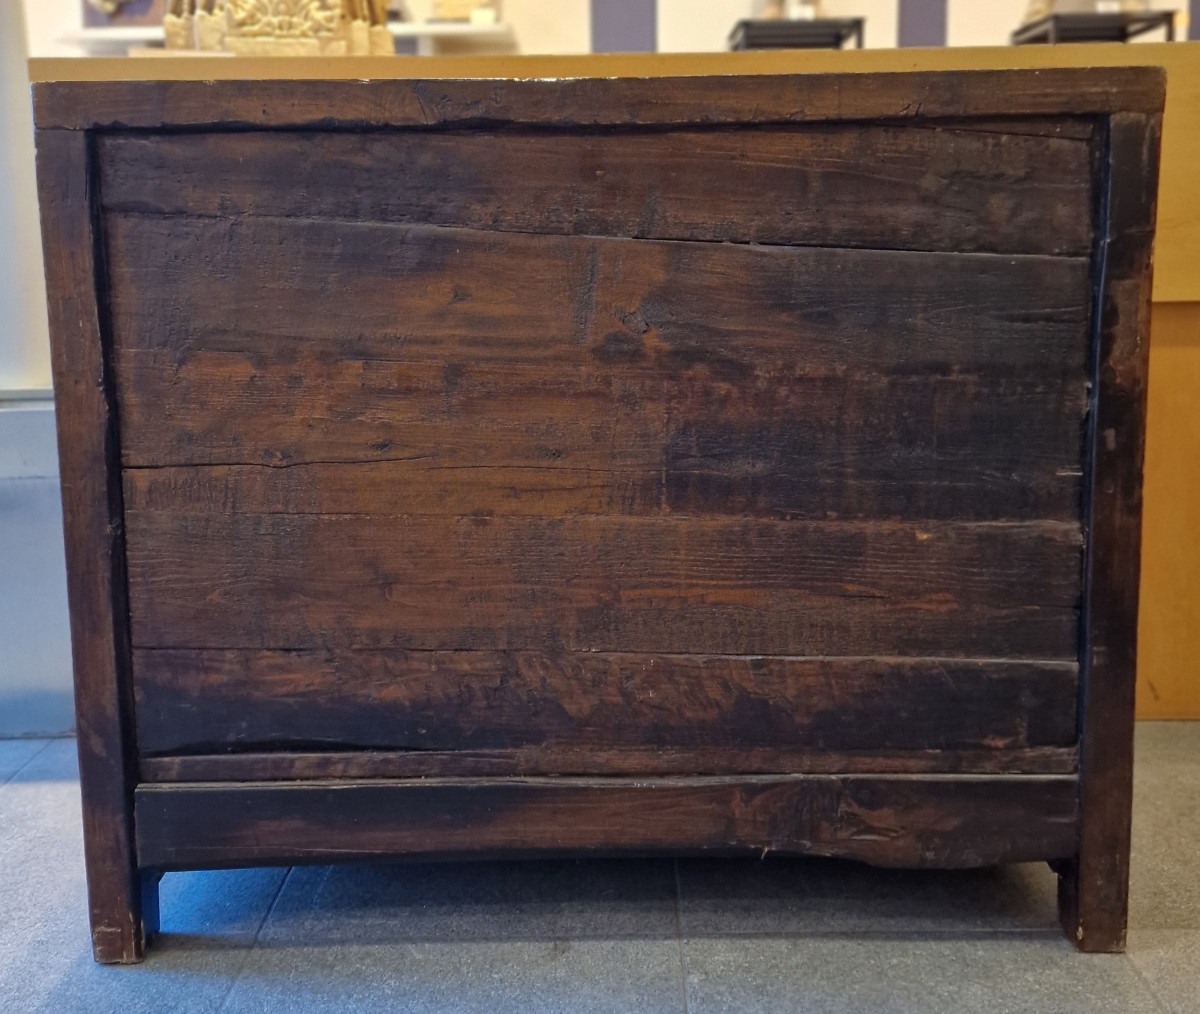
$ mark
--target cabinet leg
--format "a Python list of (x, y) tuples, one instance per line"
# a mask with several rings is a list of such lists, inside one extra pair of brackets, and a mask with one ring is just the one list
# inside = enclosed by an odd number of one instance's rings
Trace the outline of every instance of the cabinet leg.
[(162, 875), (155, 872), (141, 872), (135, 875), (136, 889), (131, 896), (120, 890), (107, 893), (102, 890), (93, 890), (91, 901), (91, 922), (94, 960), (103, 964), (133, 964), (143, 960), (148, 942), (158, 932), (159, 912), (159, 881)]
[(1078, 857), (1051, 864), (1058, 874), (1058, 907), (1060, 921), (1066, 936), (1079, 951), (1091, 953), (1119, 953), (1125, 951), (1127, 914), (1127, 870), (1104, 870), (1104, 864), (1089, 864)]

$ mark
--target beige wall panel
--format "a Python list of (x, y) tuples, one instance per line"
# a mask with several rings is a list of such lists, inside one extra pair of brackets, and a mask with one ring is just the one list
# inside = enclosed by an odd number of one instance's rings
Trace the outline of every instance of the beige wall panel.
[(1152, 318), (1147, 449), (1145, 471), (1139, 658), (1138, 714), (1142, 718), (1200, 718), (1200, 396), (1200, 303), (1155, 304)]

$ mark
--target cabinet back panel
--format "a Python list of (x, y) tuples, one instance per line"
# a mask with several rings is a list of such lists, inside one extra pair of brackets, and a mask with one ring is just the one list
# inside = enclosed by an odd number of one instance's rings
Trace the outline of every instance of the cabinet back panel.
[(800, 750), (1013, 752), (1073, 745), (1076, 735), (1093, 210), (1090, 120), (1005, 122), (1001, 124), (658, 130), (267, 132), (101, 136), (97, 142), (120, 436), (139, 750), (144, 754), (303, 749), (493, 751), (563, 748), (702, 750), (728, 757)]

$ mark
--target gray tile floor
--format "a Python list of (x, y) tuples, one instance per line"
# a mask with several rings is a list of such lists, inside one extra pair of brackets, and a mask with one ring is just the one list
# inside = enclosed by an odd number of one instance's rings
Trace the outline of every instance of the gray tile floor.
[(90, 961), (73, 741), (0, 741), (0, 1010), (72, 1012), (482, 1012), (803, 1012), (1200, 1012), (1200, 724), (1144, 724), (1138, 729), (1131, 934), (1125, 957), (1075, 955), (1055, 928), (1054, 879), (1043, 865), (963, 873), (911, 873), (816, 861), (604, 861), (293, 869), (169, 875), (162, 888), (164, 934), (144, 965), (104, 969)]

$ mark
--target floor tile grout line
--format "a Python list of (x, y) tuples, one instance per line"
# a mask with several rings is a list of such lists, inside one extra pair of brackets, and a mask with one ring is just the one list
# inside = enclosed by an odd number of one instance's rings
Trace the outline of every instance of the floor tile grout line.
[(679, 957), (681, 995), (683, 1003), (684, 1014), (690, 1014), (690, 1009), (687, 954), (682, 929), (682, 889), (681, 876), (679, 868), (679, 858), (672, 859), (675, 887), (675, 914), (677, 945)]
[(1146, 991), (1158, 1010), (1165, 1014), (1170, 1014), (1171, 1009), (1139, 967), (1137, 963), (1129, 953), (1125, 952), (1121, 956), (1132, 969), (1136, 978), (1142, 983)]
[(257, 946), (259, 938), (268, 920), (277, 906), (287, 882), (296, 868), (290, 866), (284, 875), (258, 925), (248, 948), (247, 947), (238, 968), (231, 980), (216, 1010), (216, 1014), (221, 1014), (225, 1009), (234, 989), (240, 980), (248, 965), (252, 952)]
[(14, 771), (10, 776), (0, 783), (0, 788), (9, 784), (17, 778), (22, 772), (48, 749), (51, 744), (57, 741), (57, 738), (47, 738), (43, 743), (41, 747)]

